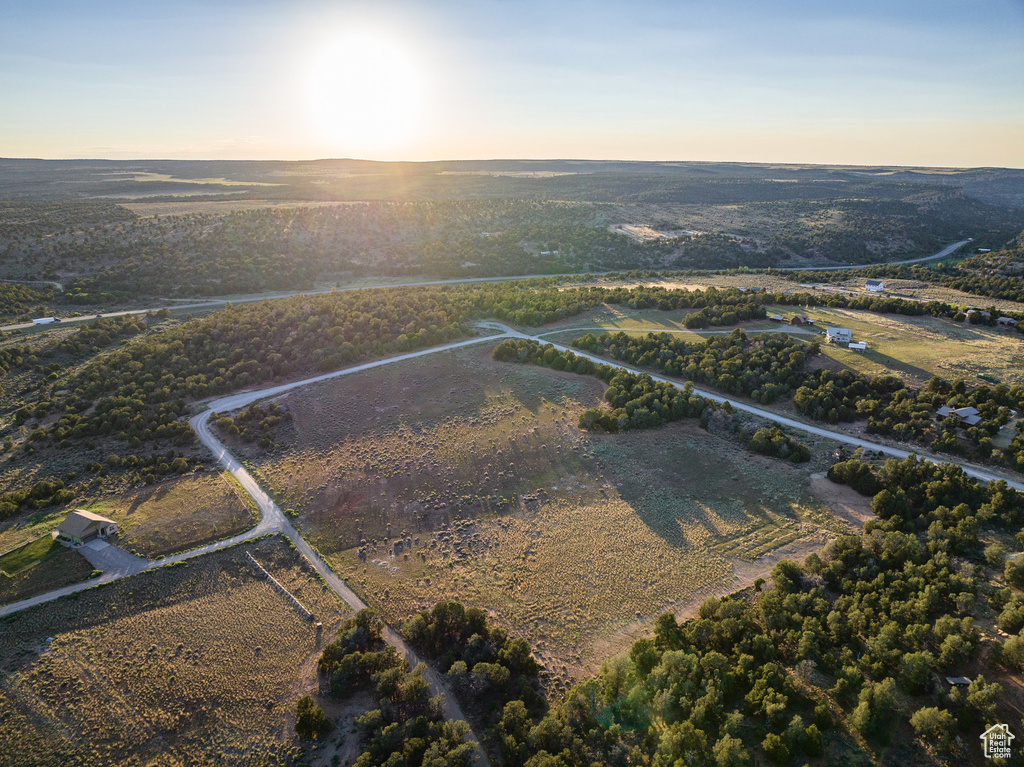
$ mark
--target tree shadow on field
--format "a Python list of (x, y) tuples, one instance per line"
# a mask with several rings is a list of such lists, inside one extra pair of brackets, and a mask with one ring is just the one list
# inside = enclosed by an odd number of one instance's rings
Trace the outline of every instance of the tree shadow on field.
[[(933, 377), (933, 373), (917, 366), (909, 364), (903, 361), (875, 350), (871, 349), (859, 353), (868, 360), (889, 370), (898, 371), (921, 381), (927, 381)], [(839, 362), (844, 368), (853, 370), (852, 366)], [(849, 352), (854, 355), (859, 352)]]
[[(682, 549), (692, 546), (686, 528), (700, 527), (713, 539), (724, 539), (742, 535), (765, 521), (772, 510), (763, 500), (759, 479), (763, 474), (760, 460), (742, 453), (742, 461), (731, 455), (732, 447), (726, 443), (719, 446), (715, 437), (698, 438), (696, 443), (670, 431), (687, 427), (669, 426), (655, 431), (610, 435), (619, 454), (606, 470), (622, 498), (649, 529), (671, 546)], [(723, 533), (723, 522), (735, 532)]]

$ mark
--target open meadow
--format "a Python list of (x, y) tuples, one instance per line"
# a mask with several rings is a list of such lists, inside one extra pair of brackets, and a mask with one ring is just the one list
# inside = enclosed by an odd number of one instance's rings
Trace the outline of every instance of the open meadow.
[[(785, 332), (800, 340), (821, 342), (822, 353), (837, 367), (847, 367), (869, 375), (894, 374), (914, 385), (919, 385), (936, 375), (948, 379), (959, 378), (980, 383), (976, 376), (983, 374), (1011, 386), (1024, 383), (1024, 337), (1012, 330), (956, 322), (946, 318), (875, 313), (858, 310), (824, 307), (767, 306), (766, 312), (789, 317), (796, 313), (805, 314), (816, 323), (811, 327), (798, 327), (761, 320), (742, 323), (737, 326), (746, 331)], [(713, 335), (732, 332), (733, 326), (688, 332), (681, 324), (688, 310), (662, 311), (605, 304), (575, 317), (565, 319), (544, 328), (542, 332), (545, 339), (565, 344), (588, 332), (671, 332), (679, 339), (694, 343)], [(856, 341), (866, 341), (869, 347), (864, 353), (824, 344), (824, 330), (829, 326), (850, 328)]]
[[(342, 606), (284, 539), (271, 538), (228, 549), (202, 558), (133, 577), (7, 617), (0, 624), (0, 762), (10, 766), (129, 765), (285, 764), (294, 745), (290, 725), (296, 699), (316, 687), (315, 663), (321, 648), (345, 614)], [(245, 556), (249, 551), (324, 624), (321, 632), (274, 589)]]
[(280, 450), (264, 455), (248, 447), (261, 484), (297, 517), (301, 531), (393, 625), (444, 598), (486, 608), (497, 621), (530, 640), (559, 686), (592, 670), (601, 659), (624, 648), (607, 642), (624, 628), (710, 592), (731, 593), (739, 584), (735, 570), (784, 545), (817, 549), (843, 525), (807, 490), (810, 468), (753, 455), (729, 440), (706, 433), (695, 422), (618, 435), (590, 434), (577, 429), (579, 413), (598, 404), (606, 386), (596, 378), (493, 361), (489, 345), (404, 362), (293, 392), (277, 400), (293, 413), (293, 424), (279, 436)]
[(945, 318), (880, 314), (854, 310), (823, 307), (808, 308), (768, 307), (769, 312), (790, 316), (796, 311), (810, 316), (822, 334), (827, 326), (851, 328), (855, 341), (866, 341), (869, 348), (863, 353), (822, 343), (822, 352), (838, 363), (869, 375), (893, 374), (919, 385), (934, 376), (950, 379), (962, 378), (972, 383), (982, 383), (976, 376), (983, 374), (1010, 386), (1024, 384), (1024, 337), (1013, 331), (989, 326), (955, 322)]
[(245, 531), (258, 522), (255, 506), (250, 498), (226, 471), (182, 477), (88, 504), (84, 508), (115, 520), (118, 524), (119, 545), (140, 555), (152, 557), (180, 552)]

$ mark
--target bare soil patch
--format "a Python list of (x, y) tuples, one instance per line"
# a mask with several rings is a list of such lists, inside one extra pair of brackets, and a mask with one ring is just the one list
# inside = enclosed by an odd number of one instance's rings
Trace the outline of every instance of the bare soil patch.
[(850, 487), (832, 482), (823, 474), (813, 474), (810, 478), (809, 486), (812, 493), (825, 504), (840, 518), (844, 520), (859, 532), (863, 529), (865, 523), (876, 518), (871, 509), (871, 498), (861, 495)]

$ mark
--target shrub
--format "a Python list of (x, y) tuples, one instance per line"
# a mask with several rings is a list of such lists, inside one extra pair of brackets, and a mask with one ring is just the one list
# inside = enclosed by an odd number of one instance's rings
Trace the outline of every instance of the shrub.
[(955, 730), (955, 720), (949, 711), (932, 707), (928, 707), (917, 710), (912, 716), (910, 722), (915, 731), (926, 741), (945, 743), (949, 739), (949, 734)]

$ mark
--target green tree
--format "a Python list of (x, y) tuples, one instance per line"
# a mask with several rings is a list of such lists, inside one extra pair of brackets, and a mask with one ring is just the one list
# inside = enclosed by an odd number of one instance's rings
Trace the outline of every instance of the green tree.
[(296, 708), (296, 720), (295, 727), (297, 735), (304, 740), (313, 740), (319, 738), (331, 729), (332, 725), (326, 717), (323, 711), (315, 702), (312, 697), (307, 695), (299, 699)]
[(955, 719), (949, 711), (933, 707), (926, 707), (920, 709), (913, 714), (910, 720), (911, 725), (921, 738), (930, 743), (939, 743), (943, 748), (948, 744), (950, 736), (955, 730)]
[(727, 734), (718, 740), (713, 747), (713, 755), (715, 762), (715, 767), (744, 767), (749, 764), (750, 758), (740, 739)]

